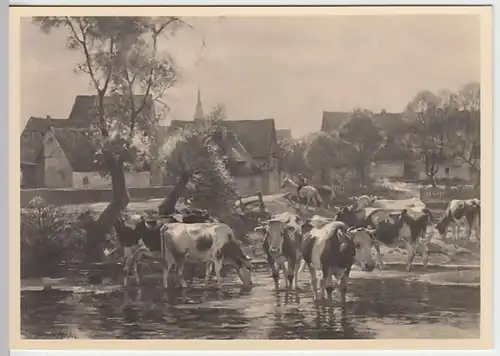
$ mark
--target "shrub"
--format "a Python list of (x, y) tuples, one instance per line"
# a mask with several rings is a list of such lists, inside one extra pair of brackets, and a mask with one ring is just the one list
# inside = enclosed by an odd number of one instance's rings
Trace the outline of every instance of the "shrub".
[(26, 207), (21, 209), (21, 229), (20, 233), (21, 239), (21, 277), (30, 277), (48, 275), (54, 273), (56, 268), (59, 264), (71, 261), (79, 261), (83, 259), (83, 248), (86, 242), (86, 234), (83, 228), (74, 223), (78, 220), (78, 213), (74, 212), (67, 212), (60, 208), (45, 203), (41, 197), (35, 197)]

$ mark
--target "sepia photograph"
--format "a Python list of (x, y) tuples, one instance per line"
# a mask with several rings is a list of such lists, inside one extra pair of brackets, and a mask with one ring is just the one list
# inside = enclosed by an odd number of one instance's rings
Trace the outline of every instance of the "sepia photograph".
[(9, 264), (19, 266), (17, 299), (19, 340), (325, 340), (379, 339), (420, 340), (490, 340), (491, 290), (485, 295), (483, 271), (491, 275), (492, 228), (491, 126), (492, 116), (491, 71), (491, 58), (484, 54), (484, 31), (491, 31), (491, 11), (471, 6), (437, 12), (366, 10), (315, 9), (316, 14), (254, 11), (225, 12), (220, 9), (169, 12), (168, 7), (79, 10), (11, 8), (11, 17), (18, 25), (16, 66), (18, 95), (16, 116), (10, 118), (18, 133), (20, 170), (19, 185), (9, 187), (19, 198), (17, 236), (9, 236), (18, 257)]

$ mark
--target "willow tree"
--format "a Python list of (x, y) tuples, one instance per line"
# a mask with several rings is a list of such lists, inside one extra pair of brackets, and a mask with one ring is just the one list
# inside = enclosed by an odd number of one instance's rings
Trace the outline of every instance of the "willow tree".
[(208, 209), (212, 212), (219, 213), (227, 212), (230, 208), (230, 202), (234, 201), (236, 194), (236, 185), (228, 169), (228, 160), (232, 159), (232, 145), (230, 137), (231, 133), (226, 129), (223, 121), (225, 117), (223, 108), (219, 106), (202, 120), (187, 123), (185, 127), (180, 128), (172, 133), (160, 149), (160, 160), (165, 167), (165, 172), (170, 180), (175, 182), (172, 192), (159, 206), (159, 213), (164, 216), (175, 212), (175, 205), (181, 196), (190, 198), (193, 206), (197, 208)]
[(90, 258), (99, 258), (99, 243), (110, 230), (113, 222), (122, 214), (130, 201), (124, 176), (127, 164), (136, 164), (147, 159), (155, 136), (154, 131), (158, 118), (154, 113), (146, 112), (148, 108), (154, 108), (154, 103), (161, 98), (166, 90), (175, 84), (177, 76), (172, 59), (161, 47), (161, 39), (172, 35), (185, 24), (180, 18), (174, 17), (39, 17), (32, 20), (46, 34), (56, 31), (64, 31), (68, 50), (80, 54), (80, 61), (75, 68), (76, 73), (87, 76), (94, 93), (91, 112), (89, 115), (91, 136), (96, 146), (96, 159), (108, 173), (111, 180), (113, 199), (97, 219), (89, 223), (89, 248)]

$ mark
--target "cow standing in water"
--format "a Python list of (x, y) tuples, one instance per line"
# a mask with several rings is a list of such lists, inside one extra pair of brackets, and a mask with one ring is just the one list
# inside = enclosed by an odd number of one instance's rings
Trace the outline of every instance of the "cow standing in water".
[(208, 278), (213, 264), (217, 280), (218, 288), (222, 287), (221, 269), (224, 261), (230, 262), (235, 267), (239, 277), (245, 286), (252, 286), (251, 271), (251, 265), (250, 258), (245, 255), (236, 241), (233, 231), (228, 225), (221, 223), (197, 223), (193, 224), (175, 223), (163, 225), (160, 232), (161, 236), (161, 254), (164, 261), (163, 276), (163, 283), (165, 288), (168, 288), (168, 277), (171, 270), (174, 266), (176, 267), (181, 288), (187, 287), (183, 274), (184, 264), (185, 261), (198, 262), (206, 262), (206, 267), (205, 284), (208, 285)]
[(294, 280), (295, 282), (295, 288), (298, 288), (298, 271), (300, 266), (301, 256), (302, 234), (301, 220), (296, 214), (284, 213), (275, 216), (271, 219), (265, 222), (261, 222), (262, 225), (255, 228), (254, 231), (264, 236), (263, 249), (266, 255), (266, 259), (271, 269), (276, 289), (279, 288), (279, 273), (282, 269), (285, 279), (285, 288), (291, 288)]
[(341, 208), (336, 217), (336, 221), (341, 221), (352, 227), (363, 228), (368, 228), (368, 231), (372, 237), (372, 242), (377, 254), (377, 261), (379, 268), (383, 269), (384, 267), (380, 250), (380, 245), (384, 245), (391, 248), (396, 248), (403, 245), (407, 251), (408, 255), (406, 270), (410, 271), (416, 252), (421, 253), (423, 260), (424, 268), (427, 268), (428, 258), (428, 250), (424, 240), (428, 225), (432, 220), (432, 216), (430, 212), (427, 208), (419, 209), (413, 212), (414, 217), (408, 213), (407, 209), (403, 209), (400, 213), (393, 213), (379, 209), (373, 209), (371, 212), (367, 210), (368, 214), (365, 218), (360, 219), (358, 213), (350, 210), (346, 207)]
[(161, 222), (158, 221), (159, 217), (153, 214), (147, 214), (145, 217), (137, 215), (132, 215), (132, 220), (136, 223), (134, 228), (126, 225), (123, 219), (119, 219), (113, 224), (120, 244), (124, 250), (124, 286), (128, 286), (129, 282), (129, 277), (132, 274), (137, 283), (142, 283), (142, 278), (139, 272), (138, 263), (142, 257), (148, 257), (157, 259), (161, 259), (161, 242), (160, 229), (164, 223), (190, 223), (213, 222), (213, 218), (203, 211), (195, 209), (186, 213), (172, 215), (161, 219)]
[(480, 240), (480, 200), (476, 198), (475, 199), (459, 200), (452, 200), (450, 202), (445, 210), (444, 215), (436, 225), (436, 228), (443, 239), (446, 235), (448, 226), (452, 224), (452, 237), (455, 248), (458, 244), (459, 234), (459, 226), (461, 221), (465, 218), (467, 225), (467, 229), (468, 233), (465, 239), (470, 239), (473, 228), (475, 231), (478, 244)]
[[(324, 299), (326, 290), (328, 299), (332, 299), (333, 285), (333, 276), (340, 281), (341, 302), (345, 304), (349, 274), (354, 263), (359, 264), (364, 271), (371, 271), (376, 267), (371, 255), (371, 239), (368, 233), (365, 229), (349, 228), (345, 223), (335, 221), (317, 223), (319, 222), (310, 221), (312, 228), (309, 232), (305, 234), (301, 250), (303, 258), (310, 274), (311, 280), (311, 287), (313, 294), (314, 300)], [(320, 295), (317, 294), (317, 271), (322, 271), (322, 277), (320, 280)]]

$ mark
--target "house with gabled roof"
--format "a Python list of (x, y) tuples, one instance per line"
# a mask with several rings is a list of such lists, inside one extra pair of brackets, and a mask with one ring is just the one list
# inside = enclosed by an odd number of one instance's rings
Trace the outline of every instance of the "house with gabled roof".
[[(95, 150), (88, 135), (91, 125), (97, 122), (98, 118), (96, 111), (97, 95), (80, 95), (76, 97), (68, 119), (54, 119), (49, 116), (45, 118), (31, 117), (22, 132), (20, 139), (21, 157), (22, 187), (29, 188), (50, 187), (54, 188), (71, 187), (109, 187), (111, 182), (103, 177), (102, 169), (94, 164), (95, 156)], [(147, 132), (151, 131), (149, 115), (155, 115), (153, 102), (151, 95), (144, 100), (144, 95), (135, 95), (134, 100), (135, 108), (145, 105), (137, 117), (136, 127)], [(112, 117), (126, 114), (120, 108), (124, 106), (119, 100), (127, 100), (117, 96), (104, 96), (104, 106), (108, 116)], [(150, 172), (126, 172), (126, 178), (129, 186), (150, 186)], [(144, 181), (148, 175), (148, 182)]]
[[(230, 138), (229, 143), (231, 147), (228, 156), (230, 162), (229, 167), (230, 172), (235, 180), (240, 194), (250, 194), (260, 190), (264, 194), (279, 192), (280, 188), (280, 174), (278, 168), (278, 146), (274, 119), (263, 119), (259, 120), (224, 120), (223, 123), (227, 130)], [(202, 110), (199, 93), (195, 113), (194, 121), (172, 120), (168, 129), (169, 132), (188, 127), (193, 124), (196, 120), (200, 120), (199, 115)]]

